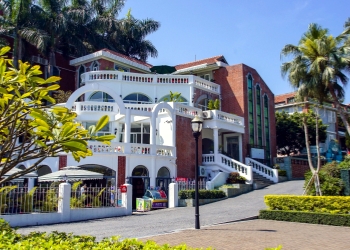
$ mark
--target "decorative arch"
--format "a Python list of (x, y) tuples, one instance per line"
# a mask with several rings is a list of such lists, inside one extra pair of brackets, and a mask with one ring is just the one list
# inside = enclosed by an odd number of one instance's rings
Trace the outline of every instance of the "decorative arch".
[[(96, 61), (92, 61), (90, 65), (90, 71), (98, 71), (100, 67), (100, 63), (99, 62), (95, 60)], [(94, 70), (94, 67), (98, 68), (96, 69), (98, 70)]]
[(206, 94), (202, 94), (196, 101), (195, 103), (195, 107), (201, 108), (202, 110), (206, 110), (208, 103), (208, 102), (211, 98), (208, 97), (210, 96)]
[(168, 113), (171, 118), (172, 116), (173, 118), (174, 110), (168, 103), (162, 102), (158, 104), (153, 107), (152, 112), (158, 114), (161, 109), (165, 109), (167, 113)]
[(170, 177), (170, 171), (166, 166), (165, 168), (164, 166), (160, 168), (157, 173), (157, 177), (171, 178)]
[(149, 172), (147, 168), (148, 167), (146, 167), (143, 165), (138, 165), (133, 169), (132, 174), (132, 176), (149, 176)]
[(71, 109), (75, 101), (82, 95), (86, 93), (91, 92), (100, 91), (108, 93), (115, 101), (119, 107), (120, 111), (121, 114), (125, 114), (125, 106), (119, 95), (112, 89), (102, 85), (98, 84), (100, 83), (95, 83), (93, 84), (88, 84), (78, 89), (74, 92), (72, 94), (67, 101), (65, 107)]
[(82, 79), (81, 81), (81, 76), (84, 72), (85, 74), (87, 70), (86, 71), (86, 66), (82, 64), (82, 66), (81, 64), (77, 70), (77, 82), (76, 80), (77, 84), (77, 89), (81, 87)]
[(47, 174), (52, 173), (52, 172), (51, 168), (47, 165), (40, 165), (40, 167), (37, 171), (37, 173), (39, 177)]

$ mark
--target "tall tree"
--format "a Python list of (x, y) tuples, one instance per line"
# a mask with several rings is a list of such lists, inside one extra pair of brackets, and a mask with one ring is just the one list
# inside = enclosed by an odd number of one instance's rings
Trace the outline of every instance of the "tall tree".
[(304, 86), (305, 90), (314, 92), (314, 97), (318, 99), (321, 103), (329, 92), (331, 100), (344, 123), (349, 134), (350, 132), (350, 126), (347, 118), (348, 116), (341, 105), (344, 95), (344, 91), (343, 87), (347, 85), (348, 81), (346, 73), (350, 72), (350, 53), (349, 40), (350, 26), (346, 26), (345, 30), (338, 36), (334, 37), (328, 34), (328, 30), (316, 24), (310, 24), (307, 32), (302, 37), (298, 45), (294, 45), (288, 44), (282, 49), (281, 56), (284, 57), (292, 56), (294, 58), (289, 62), (283, 63), (282, 68), (282, 76), (288, 75), (289, 80), (293, 86), (298, 87)]

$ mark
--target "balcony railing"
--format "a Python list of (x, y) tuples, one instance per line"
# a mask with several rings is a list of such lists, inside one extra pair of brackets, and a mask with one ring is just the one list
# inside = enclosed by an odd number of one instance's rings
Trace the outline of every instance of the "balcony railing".
[(212, 110), (213, 114), (214, 112), (214, 117), (219, 120), (225, 121), (226, 122), (235, 124), (244, 126), (244, 118), (233, 114), (228, 113), (218, 110)]
[(107, 80), (126, 82), (131, 82), (155, 84), (180, 84), (189, 85), (193, 84), (197, 88), (209, 91), (215, 93), (220, 94), (220, 85), (206, 80), (196, 76), (188, 75), (165, 75), (143, 74), (114, 71), (109, 71), (95, 71), (87, 72), (81, 75), (82, 82), (85, 84), (102, 80), (106, 81)]
[(75, 102), (73, 106), (72, 107), (72, 111), (81, 112), (110, 112), (119, 113), (119, 108), (117, 104), (116, 103), (102, 102)]

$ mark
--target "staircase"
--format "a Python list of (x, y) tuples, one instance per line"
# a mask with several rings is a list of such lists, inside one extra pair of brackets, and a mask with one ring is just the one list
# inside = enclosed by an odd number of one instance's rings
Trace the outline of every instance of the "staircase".
[(254, 189), (260, 189), (264, 188), (273, 184), (275, 184), (274, 182), (268, 179), (257, 173), (253, 172), (253, 181), (254, 179), (253, 185)]

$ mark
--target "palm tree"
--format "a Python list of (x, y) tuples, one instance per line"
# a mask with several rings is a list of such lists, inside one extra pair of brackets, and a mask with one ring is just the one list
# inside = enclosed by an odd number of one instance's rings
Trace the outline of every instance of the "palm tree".
[(160, 26), (160, 23), (152, 19), (139, 20), (135, 18), (131, 15), (131, 10), (129, 10), (126, 17), (118, 21), (118, 30), (114, 33), (110, 34), (110, 44), (115, 47), (117, 51), (125, 55), (138, 59), (142, 61), (147, 61), (148, 56), (154, 57), (158, 57), (158, 52), (154, 46), (149, 40), (145, 40), (146, 36), (158, 30)]
[(289, 82), (295, 87), (305, 86), (304, 88), (314, 92), (316, 98), (322, 102), (326, 96), (325, 93), (329, 93), (331, 100), (344, 123), (349, 134), (350, 132), (350, 126), (347, 119), (347, 115), (344, 111), (339, 100), (344, 99), (344, 91), (343, 86), (347, 86), (348, 80), (346, 73), (350, 71), (350, 61), (349, 52), (350, 48), (347, 44), (350, 31), (349, 26), (345, 29), (343, 33), (336, 37), (329, 35), (327, 30), (316, 24), (310, 24), (308, 31), (302, 37), (298, 45), (294, 45), (288, 44), (282, 49), (281, 56), (294, 56), (290, 62), (283, 63), (281, 69), (283, 77), (287, 75)]

